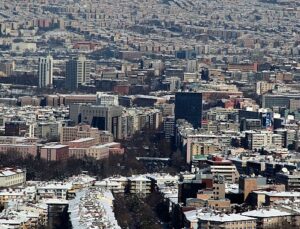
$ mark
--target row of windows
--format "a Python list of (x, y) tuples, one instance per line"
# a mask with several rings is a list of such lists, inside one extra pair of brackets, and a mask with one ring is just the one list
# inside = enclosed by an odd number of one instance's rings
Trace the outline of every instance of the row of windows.
[(18, 173), (20, 174), (16, 174), (12, 176), (1, 177), (1, 179), (10, 180), (17, 179), (15, 178), (23, 177), (23, 173)]
[(8, 181), (10, 182), (5, 182), (6, 187), (7, 186), (10, 186), (22, 183), (23, 181), (23, 179), (17, 179), (19, 180)]

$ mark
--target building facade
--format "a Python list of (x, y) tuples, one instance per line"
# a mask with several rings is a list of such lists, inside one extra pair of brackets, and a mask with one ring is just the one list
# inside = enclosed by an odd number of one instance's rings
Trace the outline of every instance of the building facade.
[(76, 59), (72, 59), (66, 62), (66, 88), (70, 90), (76, 90), (80, 85), (84, 85), (89, 82), (89, 77), (91, 70), (91, 62), (87, 60), (84, 56), (80, 56)]
[(115, 139), (122, 139), (122, 108), (118, 106), (104, 106), (100, 105), (82, 104), (72, 104), (70, 107), (70, 117), (76, 124), (81, 123), (89, 124), (93, 127), (100, 129), (98, 130), (103, 130), (108, 131), (112, 133)]
[(52, 86), (53, 82), (53, 59), (50, 55), (45, 58), (39, 58), (38, 69), (39, 83), (39, 87), (42, 88)]
[(175, 94), (175, 122), (179, 119), (184, 119), (186, 120), (193, 125), (194, 128), (201, 128), (202, 118), (202, 93), (201, 93), (180, 92), (179, 92)]
[(26, 181), (26, 171), (19, 169), (18, 169), (5, 168), (0, 170), (0, 188), (5, 188), (12, 187), (24, 184)]
[(41, 148), (41, 150), (40, 157), (48, 161), (64, 161), (68, 159), (69, 155), (69, 146), (65, 145), (48, 145), (50, 146), (45, 146)]

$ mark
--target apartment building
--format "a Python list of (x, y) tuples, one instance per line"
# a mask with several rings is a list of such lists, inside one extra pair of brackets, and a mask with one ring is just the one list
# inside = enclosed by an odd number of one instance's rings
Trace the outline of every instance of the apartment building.
[(102, 188), (108, 189), (112, 191), (114, 193), (125, 193), (126, 190), (128, 185), (128, 179), (127, 177), (117, 176), (113, 176), (115, 177), (111, 177), (101, 180), (103, 181), (97, 181), (95, 184), (95, 186)]
[(223, 158), (214, 157), (213, 160), (208, 160), (207, 163), (209, 165), (211, 174), (214, 176), (223, 176), (226, 182), (231, 183), (235, 183), (237, 182), (239, 178), (239, 174), (236, 167), (231, 161), (222, 159)]
[(270, 83), (265, 81), (258, 81), (256, 84), (256, 93), (257, 95), (261, 95), (266, 93), (273, 89), (274, 89), (275, 85), (274, 83)]
[(283, 144), (284, 138), (283, 140), (282, 135), (278, 134), (274, 134), (273, 132), (269, 131), (262, 131), (258, 132), (252, 131), (246, 131), (245, 133), (246, 143), (247, 147), (252, 150), (257, 149), (257, 150), (263, 148), (270, 147), (275, 148), (273, 147), (281, 148)]
[(150, 193), (151, 191), (151, 180), (145, 177), (146, 176), (139, 175), (141, 176), (137, 175), (139, 176), (133, 176), (128, 178), (129, 184), (129, 192), (133, 194), (137, 194), (146, 195)]
[(87, 84), (90, 80), (90, 76), (92, 65), (91, 61), (88, 61), (84, 56), (80, 56), (76, 59), (70, 59), (70, 60), (66, 62), (66, 88), (70, 90), (77, 90), (79, 86)]
[(72, 189), (72, 184), (70, 183), (58, 183), (52, 182), (54, 183), (50, 183), (40, 184), (37, 188), (37, 199), (52, 199), (50, 198), (59, 199), (64, 199), (64, 201), (67, 197), (67, 192)]
[(24, 184), (26, 181), (26, 172), (25, 170), (9, 168), (4, 168), (0, 170), (0, 188), (5, 188), (12, 187)]
[(300, 173), (299, 171), (295, 171), (295, 172), (288, 173), (290, 172), (285, 172), (277, 173), (275, 177), (276, 182), (280, 184), (284, 184), (286, 188), (287, 191), (300, 191)]

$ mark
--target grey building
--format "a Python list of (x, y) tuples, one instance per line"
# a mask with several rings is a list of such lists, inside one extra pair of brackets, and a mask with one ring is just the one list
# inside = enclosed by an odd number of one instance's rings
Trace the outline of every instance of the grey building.
[(284, 107), (289, 108), (290, 104), (290, 100), (295, 100), (300, 99), (300, 98), (299, 94), (279, 94), (281, 95), (273, 94), (267, 94), (262, 96), (262, 107), (265, 108), (280, 107)]
[(110, 131), (113, 135), (115, 139), (122, 139), (122, 119), (121, 121), (122, 113), (122, 108), (119, 106), (105, 106), (101, 105), (83, 104), (70, 104), (70, 118), (77, 124), (81, 123), (85, 123), (97, 128), (100, 130)]
[(299, 171), (289, 173), (288, 171), (285, 172), (277, 173), (275, 179), (276, 183), (283, 184), (285, 185), (287, 191), (300, 191), (300, 175)]
[(240, 129), (241, 131), (252, 130), (257, 130), (261, 129), (261, 120), (259, 119), (243, 119), (241, 120)]
[(91, 70), (91, 62), (87, 60), (84, 56), (80, 56), (76, 59), (72, 59), (66, 62), (66, 88), (70, 90), (76, 90), (80, 85), (84, 85), (89, 82), (89, 77)]
[(169, 116), (164, 118), (163, 119), (163, 127), (166, 141), (170, 141), (173, 136), (174, 138), (175, 118), (174, 116)]

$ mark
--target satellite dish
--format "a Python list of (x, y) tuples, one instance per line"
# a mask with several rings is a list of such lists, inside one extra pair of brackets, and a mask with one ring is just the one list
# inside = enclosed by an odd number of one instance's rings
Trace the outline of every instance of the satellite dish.
[(284, 173), (288, 173), (288, 169), (284, 167), (282, 169), (283, 174)]
[(219, 183), (223, 184), (224, 182), (224, 177), (223, 176), (220, 176), (218, 177), (219, 181), (218, 179)]

